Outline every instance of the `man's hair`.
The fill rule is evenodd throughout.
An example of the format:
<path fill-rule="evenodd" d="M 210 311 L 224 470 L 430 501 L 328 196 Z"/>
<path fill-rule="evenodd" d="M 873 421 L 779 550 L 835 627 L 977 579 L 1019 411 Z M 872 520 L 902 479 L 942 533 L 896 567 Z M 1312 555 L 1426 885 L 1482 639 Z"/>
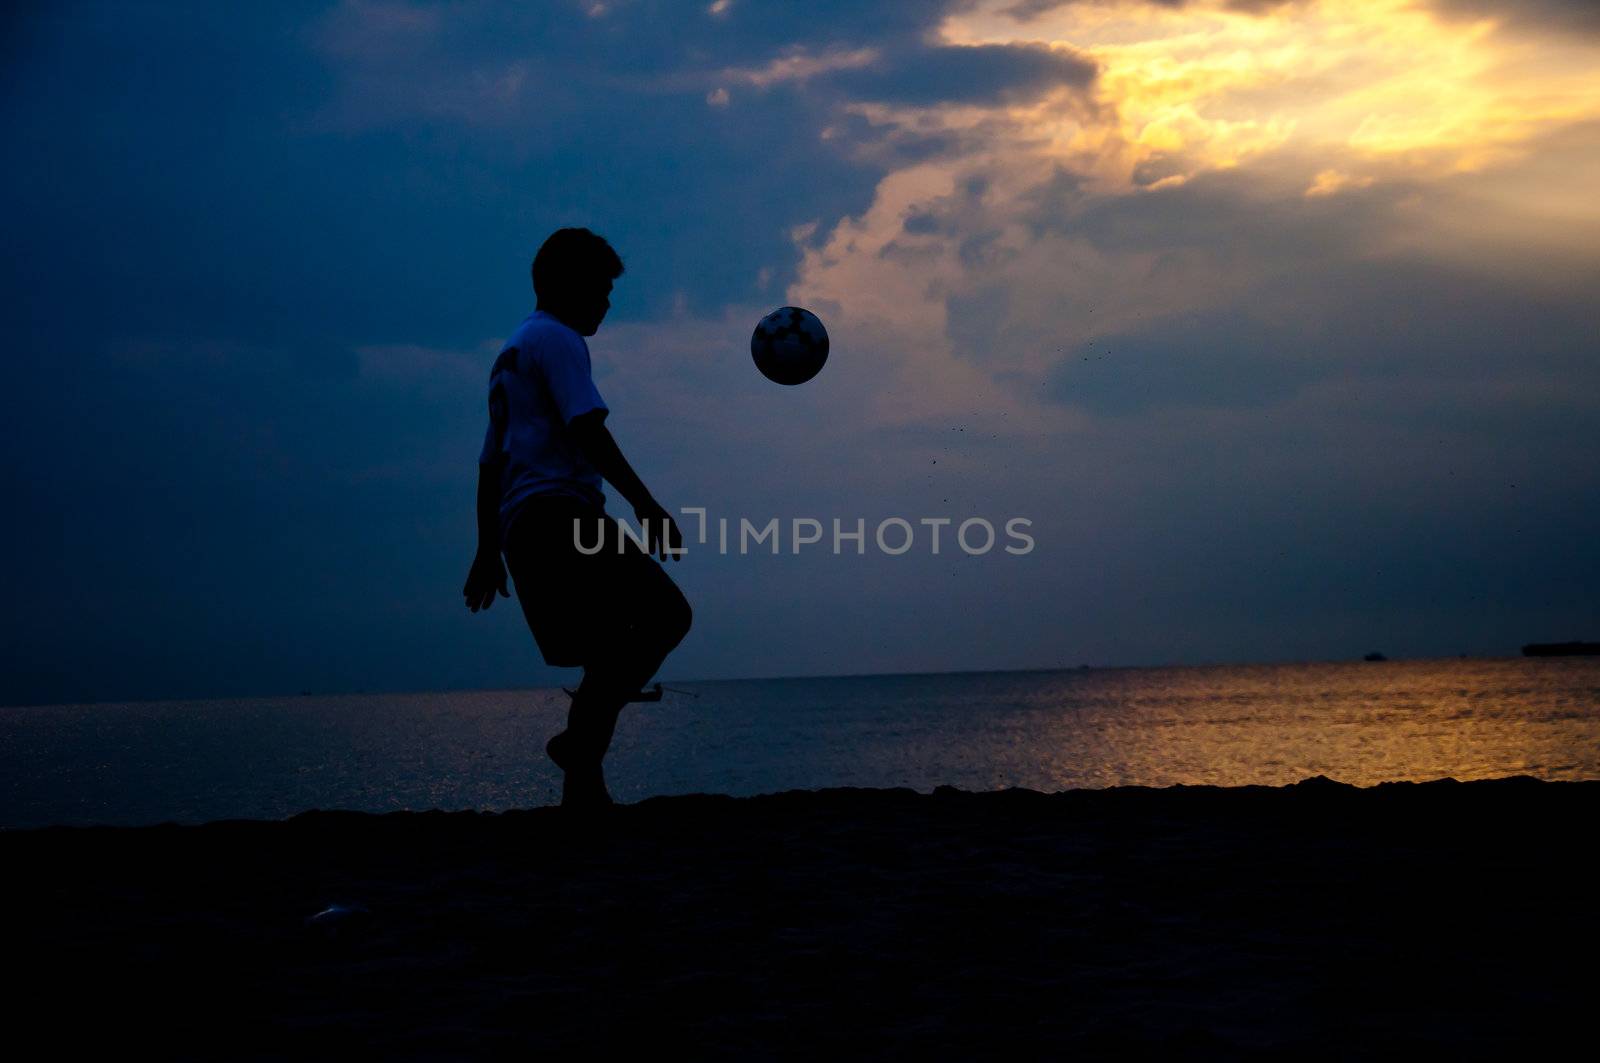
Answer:
<path fill-rule="evenodd" d="M 587 228 L 569 227 L 557 230 L 546 239 L 534 257 L 531 268 L 532 282 L 538 299 L 558 298 L 589 286 L 597 286 L 621 276 L 624 271 L 623 262 L 607 241 Z"/>

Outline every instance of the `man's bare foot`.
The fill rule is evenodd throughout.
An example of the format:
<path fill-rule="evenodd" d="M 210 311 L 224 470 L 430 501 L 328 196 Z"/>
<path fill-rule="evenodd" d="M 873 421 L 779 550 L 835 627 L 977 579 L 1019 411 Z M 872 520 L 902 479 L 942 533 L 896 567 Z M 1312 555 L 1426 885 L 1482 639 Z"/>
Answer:
<path fill-rule="evenodd" d="M 562 806 L 567 807 L 595 808 L 612 806 L 614 802 L 605 785 L 602 767 L 598 762 L 591 764 L 583 764 L 579 751 L 572 748 L 573 743 L 569 732 L 563 731 L 554 736 L 547 742 L 546 751 L 551 760 L 564 772 Z"/>
<path fill-rule="evenodd" d="M 567 808 L 590 809 L 611 807 L 614 802 L 606 787 L 601 768 L 597 765 L 591 768 L 580 768 L 566 772 L 563 787 L 562 806 Z"/>

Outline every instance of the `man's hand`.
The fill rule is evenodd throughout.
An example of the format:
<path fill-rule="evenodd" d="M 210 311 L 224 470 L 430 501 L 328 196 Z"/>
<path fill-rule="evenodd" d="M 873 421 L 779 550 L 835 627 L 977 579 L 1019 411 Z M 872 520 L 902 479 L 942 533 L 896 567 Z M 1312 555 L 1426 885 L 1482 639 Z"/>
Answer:
<path fill-rule="evenodd" d="M 474 613 L 491 607 L 497 590 L 501 597 L 509 597 L 506 572 L 498 553 L 488 554 L 480 551 L 475 557 L 463 589 L 467 607 Z"/>
<path fill-rule="evenodd" d="M 649 552 L 657 555 L 659 560 L 664 562 L 669 555 L 675 560 L 680 560 L 684 551 L 682 533 L 667 510 L 653 500 L 635 508 L 635 516 L 645 531 Z"/>

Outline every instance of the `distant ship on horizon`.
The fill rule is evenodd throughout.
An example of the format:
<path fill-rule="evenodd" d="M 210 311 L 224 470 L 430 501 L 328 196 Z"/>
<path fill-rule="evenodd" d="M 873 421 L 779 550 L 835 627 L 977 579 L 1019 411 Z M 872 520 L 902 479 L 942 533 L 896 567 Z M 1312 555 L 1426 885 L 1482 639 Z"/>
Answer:
<path fill-rule="evenodd" d="M 1527 644 L 1522 647 L 1522 655 L 1532 657 L 1600 655 L 1600 642 L 1578 641 L 1559 643 L 1535 643 Z"/>

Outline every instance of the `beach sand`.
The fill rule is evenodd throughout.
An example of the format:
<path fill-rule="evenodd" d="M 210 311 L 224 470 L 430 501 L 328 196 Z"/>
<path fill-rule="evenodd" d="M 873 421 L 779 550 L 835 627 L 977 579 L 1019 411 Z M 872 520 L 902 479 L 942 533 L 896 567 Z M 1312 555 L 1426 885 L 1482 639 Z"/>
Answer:
<path fill-rule="evenodd" d="M 40 1031 L 51 1056 L 92 1048 L 151 1049 L 160 1057 L 428 1058 L 617 1051 L 750 1058 L 856 1055 L 961 1058 L 1019 1054 L 1217 1058 L 1529 1053 L 1572 1033 L 1588 1044 L 1597 918 L 1588 870 L 1600 784 L 1508 780 L 1355 788 L 1315 779 L 1292 787 L 987 793 L 838 790 L 738 799 L 708 796 L 655 798 L 585 823 L 550 808 L 500 814 L 310 812 L 290 820 L 140 828 L 57 828 L 2 833 L 10 1041 Z M 366 909 L 307 921 L 333 903 Z"/>

